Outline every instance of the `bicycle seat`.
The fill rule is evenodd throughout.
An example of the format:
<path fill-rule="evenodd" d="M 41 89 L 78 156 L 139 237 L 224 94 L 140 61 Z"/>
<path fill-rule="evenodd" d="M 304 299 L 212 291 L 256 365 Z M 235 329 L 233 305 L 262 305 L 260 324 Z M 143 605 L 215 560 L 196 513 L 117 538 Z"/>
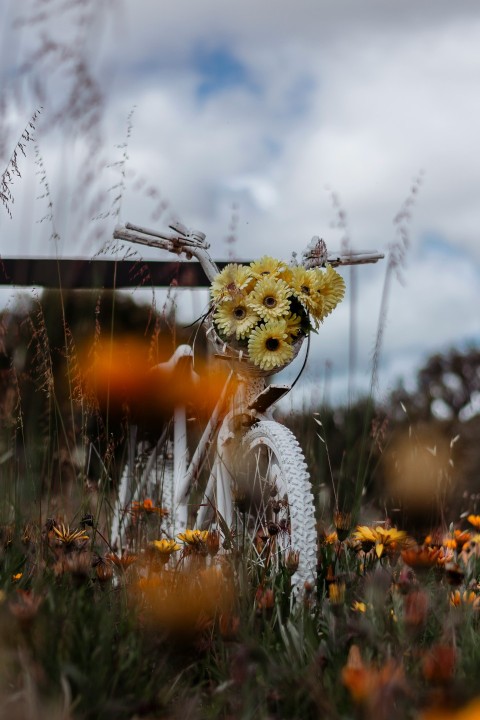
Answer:
<path fill-rule="evenodd" d="M 157 372 L 163 376 L 168 377 L 170 376 L 176 380 L 181 379 L 186 383 L 191 383 L 195 385 L 200 382 L 200 377 L 193 369 L 193 350 L 191 346 L 183 344 L 178 346 L 168 361 L 159 363 L 152 368 L 151 372 Z"/>

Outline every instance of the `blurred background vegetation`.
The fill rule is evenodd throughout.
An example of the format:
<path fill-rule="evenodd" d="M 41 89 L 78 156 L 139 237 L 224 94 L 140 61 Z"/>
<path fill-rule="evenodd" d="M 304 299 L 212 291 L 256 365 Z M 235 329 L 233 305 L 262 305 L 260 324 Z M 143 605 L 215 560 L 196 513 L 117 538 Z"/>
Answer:
<path fill-rule="evenodd" d="M 91 358 L 101 337 L 127 338 L 133 329 L 151 364 L 167 360 L 177 344 L 190 341 L 195 333 L 195 353 L 200 359 L 208 353 L 204 333 L 176 324 L 173 304 L 156 313 L 151 306 L 138 304 L 128 295 L 103 291 L 46 291 L 39 300 L 26 295 L 0 314 L 0 463 L 3 487 L 14 486 L 16 493 L 33 498 L 81 483 L 95 483 L 102 476 L 102 465 L 109 456 L 109 482 L 116 483 L 124 461 L 128 422 L 132 421 L 132 406 L 111 404 L 108 410 L 89 401 L 80 379 L 79 356 Z M 329 405 L 276 414 L 300 439 L 311 473 L 321 523 L 329 524 L 335 506 L 350 512 L 359 504 L 358 487 L 361 491 L 363 505 L 370 503 L 372 515 L 394 514 L 399 509 L 385 503 L 392 493 L 387 481 L 389 457 L 406 433 L 436 454 L 447 448 L 449 475 L 442 512 L 455 518 L 480 490 L 480 405 L 480 351 L 473 347 L 463 351 L 452 349 L 444 355 L 434 355 L 418 370 L 414 390 L 408 391 L 400 383 L 381 404 L 363 396 L 346 406 Z M 158 411 L 134 418 L 150 441 L 158 436 L 166 415 L 159 405 Z"/>

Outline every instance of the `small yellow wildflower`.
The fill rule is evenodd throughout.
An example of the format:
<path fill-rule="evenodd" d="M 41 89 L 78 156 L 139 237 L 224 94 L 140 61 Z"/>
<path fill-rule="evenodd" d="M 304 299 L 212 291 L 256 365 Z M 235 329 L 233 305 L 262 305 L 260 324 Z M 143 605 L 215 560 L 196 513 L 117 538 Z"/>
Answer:
<path fill-rule="evenodd" d="M 24 573 L 20 572 L 13 575 L 12 576 L 12 580 L 13 582 L 17 582 L 22 578 L 23 574 Z"/>
<path fill-rule="evenodd" d="M 66 546 L 74 545 L 78 542 L 86 540 L 89 540 L 89 536 L 79 529 L 75 530 L 70 530 L 70 526 L 63 524 L 53 526 L 53 531 L 55 535 L 55 539 L 62 544 Z"/>
<path fill-rule="evenodd" d="M 380 526 L 373 528 L 366 526 L 357 526 L 356 532 L 351 536 L 362 544 L 362 548 L 366 553 L 373 547 L 375 547 L 375 551 L 378 558 L 380 558 L 385 550 L 394 550 L 404 546 L 408 541 L 407 533 L 393 528 L 387 529 Z"/>
<path fill-rule="evenodd" d="M 334 605 L 339 605 L 344 603 L 345 597 L 345 592 L 346 588 L 345 583 L 338 583 L 334 582 L 328 586 L 329 598 L 330 602 Z"/>
<path fill-rule="evenodd" d="M 355 601 L 352 605 L 352 610 L 355 612 L 365 613 L 367 609 L 367 607 L 366 603 L 358 601 Z"/>
<path fill-rule="evenodd" d="M 338 536 L 336 531 L 335 530 L 330 532 L 324 531 L 322 533 L 320 539 L 321 543 L 327 545 L 331 545 L 335 544 L 338 540 Z"/>
<path fill-rule="evenodd" d="M 179 550 L 181 546 L 172 539 L 163 539 L 159 540 L 151 541 L 150 546 L 155 553 L 163 564 L 166 564 L 173 553 Z"/>
<path fill-rule="evenodd" d="M 207 530 L 190 529 L 186 529 L 184 533 L 177 534 L 178 539 L 182 541 L 184 544 L 194 548 L 202 547 L 206 544 L 209 534 Z"/>

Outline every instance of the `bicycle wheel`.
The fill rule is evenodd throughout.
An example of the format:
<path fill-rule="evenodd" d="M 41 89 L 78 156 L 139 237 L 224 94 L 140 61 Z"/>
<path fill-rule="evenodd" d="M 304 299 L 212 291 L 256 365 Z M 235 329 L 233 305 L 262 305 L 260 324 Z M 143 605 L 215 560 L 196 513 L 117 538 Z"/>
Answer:
<path fill-rule="evenodd" d="M 164 535 L 171 536 L 172 529 L 174 500 L 173 459 L 171 444 L 163 433 L 156 445 L 145 449 L 140 445 L 135 446 L 134 438 L 129 451 L 131 456 L 124 467 L 113 507 L 110 538 L 112 546 L 118 550 L 133 549 L 145 540 L 157 539 Z"/>
<path fill-rule="evenodd" d="M 302 590 L 306 582 L 315 583 L 316 579 L 317 546 L 314 501 L 307 466 L 301 449 L 293 433 L 284 426 L 274 421 L 262 420 L 251 427 L 243 437 L 236 458 L 232 492 L 234 511 L 234 528 L 237 542 L 248 542 L 250 555 L 263 576 L 271 566 L 276 569 L 286 563 L 294 567 L 298 559 L 298 566 L 292 576 L 292 588 L 295 595 Z"/>

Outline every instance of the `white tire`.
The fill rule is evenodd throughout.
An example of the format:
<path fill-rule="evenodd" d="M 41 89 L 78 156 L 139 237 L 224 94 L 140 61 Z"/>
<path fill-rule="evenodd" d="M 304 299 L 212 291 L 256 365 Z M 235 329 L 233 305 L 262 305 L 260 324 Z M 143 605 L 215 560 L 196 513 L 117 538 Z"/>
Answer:
<path fill-rule="evenodd" d="M 255 558 L 259 564 L 281 564 L 289 557 L 290 564 L 295 557 L 294 553 L 298 553 L 298 566 L 292 577 L 292 588 L 295 595 L 302 591 L 306 582 L 316 584 L 317 542 L 314 499 L 306 463 L 300 446 L 292 432 L 284 426 L 274 421 L 262 420 L 251 427 L 244 436 L 237 457 L 238 466 L 234 474 L 234 485 L 232 489 L 235 517 L 240 519 L 240 533 L 248 533 Z"/>

